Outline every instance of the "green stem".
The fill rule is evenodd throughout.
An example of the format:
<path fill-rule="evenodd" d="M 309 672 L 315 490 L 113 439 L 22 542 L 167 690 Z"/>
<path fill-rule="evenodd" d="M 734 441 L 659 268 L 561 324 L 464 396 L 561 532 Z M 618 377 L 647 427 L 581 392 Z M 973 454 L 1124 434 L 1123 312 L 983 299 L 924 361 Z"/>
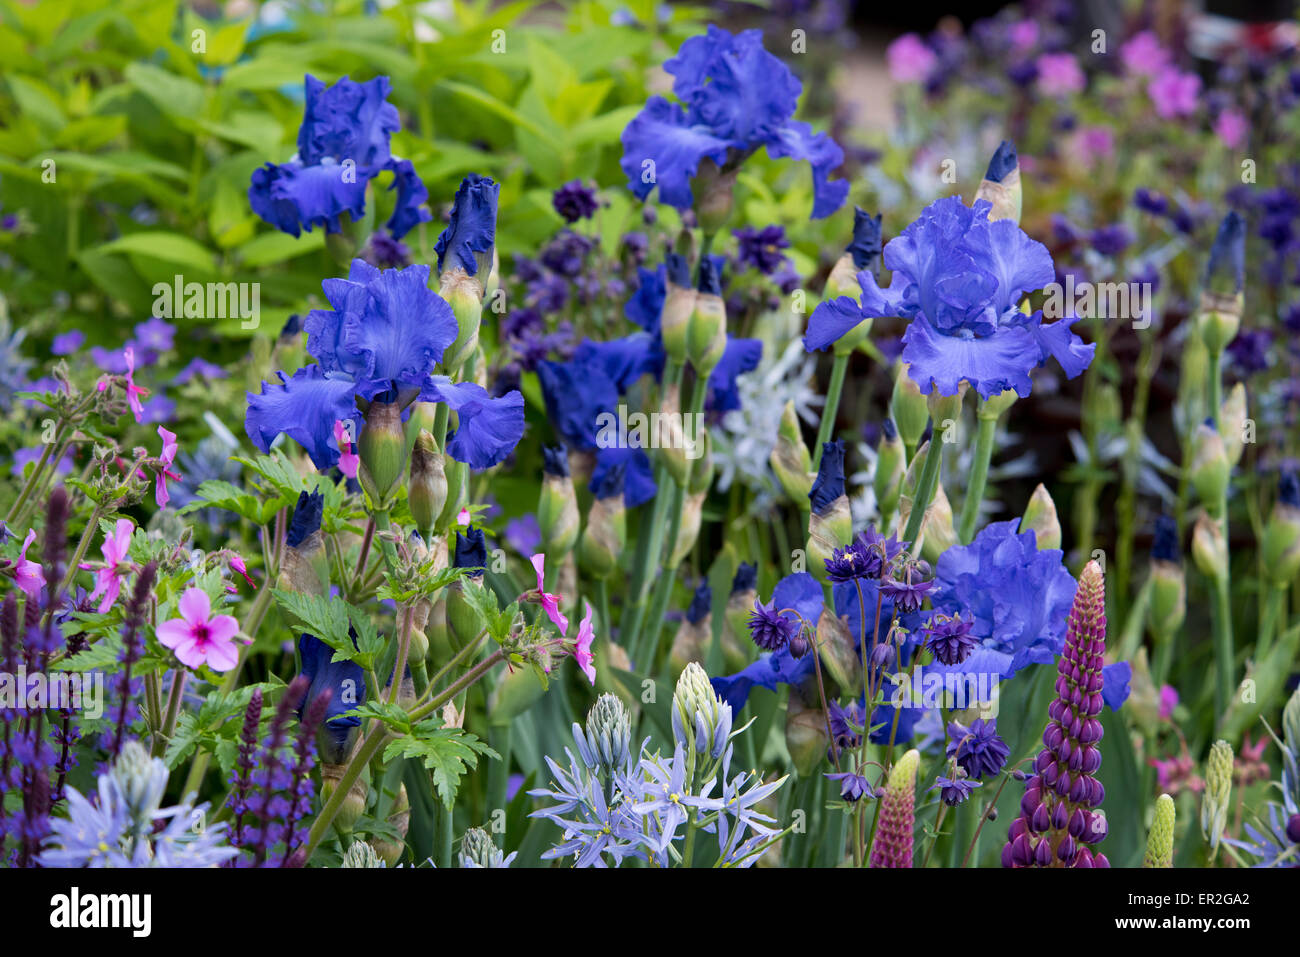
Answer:
<path fill-rule="evenodd" d="M 932 440 L 922 468 L 903 540 L 914 545 L 920 533 L 925 514 L 934 496 L 938 483 L 940 462 L 942 451 Z"/>
<path fill-rule="evenodd" d="M 819 468 L 824 444 L 830 440 L 836 420 L 846 374 L 849 356 L 836 354 L 834 358 L 827 394 L 826 403 L 823 409 L 813 459 L 813 471 Z"/>
<path fill-rule="evenodd" d="M 958 536 L 960 543 L 969 544 L 973 537 L 979 513 L 979 507 L 983 499 L 996 433 L 997 417 L 984 414 L 982 402 L 978 418 L 976 443 L 967 492 L 963 504 L 959 522 Z"/>
<path fill-rule="evenodd" d="M 1264 612 L 1254 656 L 1256 662 L 1262 661 L 1269 650 L 1279 622 L 1281 620 L 1286 597 L 1286 585 L 1271 587 L 1265 599 Z"/>

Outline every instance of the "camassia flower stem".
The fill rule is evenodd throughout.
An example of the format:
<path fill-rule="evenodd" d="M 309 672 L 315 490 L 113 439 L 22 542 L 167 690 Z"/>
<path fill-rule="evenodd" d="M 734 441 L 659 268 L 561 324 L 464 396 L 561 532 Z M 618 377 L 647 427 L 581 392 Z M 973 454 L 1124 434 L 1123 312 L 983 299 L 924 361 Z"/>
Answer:
<path fill-rule="evenodd" d="M 931 441 L 917 486 L 906 528 L 902 537 L 905 542 L 915 543 L 919 536 L 926 512 L 934 496 L 938 483 L 940 462 L 943 451 Z"/>
<path fill-rule="evenodd" d="M 981 402 L 978 420 L 976 441 L 968 486 L 959 521 L 958 536 L 961 544 L 969 544 L 973 538 L 979 512 L 979 508 L 984 496 L 988 472 L 994 445 L 998 417 L 985 414 L 985 404 Z M 936 451 L 933 443 L 930 451 Z"/>
<path fill-rule="evenodd" d="M 836 420 L 846 374 L 849 356 L 836 354 L 834 358 L 826 399 L 822 412 L 813 459 L 812 468 L 814 472 L 819 468 L 824 446 L 830 439 Z"/>

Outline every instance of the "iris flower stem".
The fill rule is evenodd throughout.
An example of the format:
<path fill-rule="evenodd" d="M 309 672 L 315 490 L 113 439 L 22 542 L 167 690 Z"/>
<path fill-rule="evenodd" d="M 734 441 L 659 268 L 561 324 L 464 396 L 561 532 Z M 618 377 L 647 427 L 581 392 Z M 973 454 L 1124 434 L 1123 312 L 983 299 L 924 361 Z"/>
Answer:
<path fill-rule="evenodd" d="M 1215 695 L 1216 715 L 1220 720 L 1226 712 L 1229 699 L 1236 686 L 1233 681 L 1234 645 L 1231 610 L 1230 574 L 1225 567 L 1215 578 L 1214 633 L 1217 679 L 1215 683 Z"/>
<path fill-rule="evenodd" d="M 1259 637 L 1256 647 L 1255 656 L 1256 661 L 1262 661 L 1269 650 L 1277 629 L 1277 624 L 1281 620 L 1286 597 L 1286 585 L 1270 587 L 1266 597 Z"/>
<path fill-rule="evenodd" d="M 943 451 L 931 441 L 918 483 L 907 525 L 902 539 L 913 546 L 917 540 L 924 520 L 925 514 L 933 498 L 938 484 L 940 460 Z"/>
<path fill-rule="evenodd" d="M 984 495 L 997 427 L 997 416 L 985 413 L 985 403 L 981 402 L 980 411 L 977 417 L 978 422 L 976 441 L 968 486 L 959 521 L 958 537 L 961 544 L 969 544 L 973 538 L 981 504 Z"/>
<path fill-rule="evenodd" d="M 836 354 L 833 360 L 831 375 L 828 387 L 826 402 L 823 408 L 813 459 L 812 469 L 815 473 L 820 465 L 824 444 L 830 440 L 836 420 L 846 374 L 849 356 Z"/>

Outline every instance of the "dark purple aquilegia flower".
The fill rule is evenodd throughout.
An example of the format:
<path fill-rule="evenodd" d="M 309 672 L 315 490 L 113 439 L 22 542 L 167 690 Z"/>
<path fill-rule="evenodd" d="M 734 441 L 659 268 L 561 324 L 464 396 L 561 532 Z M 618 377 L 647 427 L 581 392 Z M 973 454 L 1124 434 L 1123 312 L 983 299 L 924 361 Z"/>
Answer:
<path fill-rule="evenodd" d="M 458 323 L 447 303 L 428 288 L 429 266 L 421 265 L 381 271 L 360 260 L 354 260 L 348 279 L 326 279 L 322 285 L 332 310 L 312 310 L 303 325 L 308 335 L 307 351 L 318 361 L 277 382 L 263 383 L 260 394 L 249 393 L 245 429 L 255 445 L 265 453 L 276 436 L 284 432 L 304 447 L 318 469 L 336 466 L 340 453 L 334 427 L 336 422 L 353 423 L 358 436 L 364 433 L 366 417 L 376 405 L 404 409 L 416 400 L 445 403 L 458 418 L 457 428 L 448 436 L 447 449 L 452 458 L 482 470 L 500 462 L 512 451 L 524 432 L 523 397 L 517 390 L 495 399 L 475 383 L 457 383 L 431 372 L 458 335 Z"/>
<path fill-rule="evenodd" d="M 810 351 L 826 349 L 859 324 L 872 317 L 900 317 L 909 319 L 902 356 L 921 392 L 955 396 L 963 379 L 985 399 L 1011 388 L 1023 397 L 1031 392 L 1030 372 L 1054 357 L 1070 379 L 1080 374 L 1091 362 L 1096 345 L 1086 345 L 1071 330 L 1071 316 L 1044 326 L 1041 311 L 1026 316 L 1019 308 L 1023 295 L 1053 282 L 1055 274 L 1050 252 L 1008 219 L 989 220 L 992 205 L 983 199 L 968 208 L 958 196 L 937 200 L 884 249 L 884 264 L 892 271 L 891 286 L 881 290 L 870 270 L 857 274 L 862 291 L 860 301 L 844 296 L 822 302 L 810 317 L 803 344 Z"/>
<path fill-rule="evenodd" d="M 688 38 L 663 68 L 674 77 L 673 91 L 679 104 L 654 95 L 622 132 L 624 152 L 621 163 L 632 192 L 642 200 L 658 185 L 660 201 L 683 210 L 694 205 L 692 182 L 705 158 L 720 167 L 736 163 L 764 145 L 770 157 L 806 160 L 812 165 L 814 193 L 813 218 L 823 218 L 841 207 L 848 193 L 848 181 L 829 182 L 829 174 L 843 162 L 843 150 L 824 133 L 814 134 L 809 124 L 792 119 L 803 85 L 782 61 L 764 49 L 759 29 L 734 34 L 710 24 L 705 35 Z"/>
<path fill-rule="evenodd" d="M 945 755 L 951 759 L 970 777 L 977 780 L 998 775 L 1009 757 L 1009 748 L 997 733 L 995 718 L 987 721 L 978 717 L 968 727 L 956 721 L 950 722 L 947 728 L 948 741 Z"/>
<path fill-rule="evenodd" d="M 380 76 L 361 84 L 344 77 L 330 87 L 308 74 L 304 82 L 306 103 L 295 156 L 282 165 L 269 163 L 254 171 L 248 194 L 251 207 L 262 219 L 284 232 L 298 236 L 301 230 L 322 226 L 330 233 L 341 232 L 340 217 L 347 212 L 355 222 L 364 214 L 367 185 L 384 170 L 394 173 L 391 189 L 397 192 L 396 207 L 386 226 L 396 240 L 432 216 L 423 206 L 428 193 L 410 161 L 392 156 L 388 140 L 401 126 L 396 108 L 386 101 L 391 87 L 387 77 Z"/>
<path fill-rule="evenodd" d="M 1096 811 L 1104 797 L 1104 789 L 1095 775 L 1101 763 L 1102 666 L 1106 632 L 1103 573 L 1095 560 L 1083 569 L 1070 615 L 1064 652 L 1058 663 L 1057 696 L 1049 707 L 1049 720 L 1043 734 L 1044 747 L 1034 761 L 1034 775 L 1027 780 L 1019 817 L 1011 824 L 1002 854 L 1003 866 L 1109 867 L 1105 855 L 1090 849 L 1107 836 L 1106 818 Z"/>
<path fill-rule="evenodd" d="M 552 199 L 553 208 L 569 224 L 584 218 L 591 218 L 599 207 L 596 191 L 593 187 L 575 179 L 555 190 Z"/>

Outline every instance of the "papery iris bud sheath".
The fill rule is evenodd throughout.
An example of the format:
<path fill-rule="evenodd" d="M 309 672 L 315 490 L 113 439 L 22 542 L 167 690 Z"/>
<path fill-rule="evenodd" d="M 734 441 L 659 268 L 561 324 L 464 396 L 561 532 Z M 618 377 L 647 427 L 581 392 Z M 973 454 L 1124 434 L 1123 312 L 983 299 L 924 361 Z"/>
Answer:
<path fill-rule="evenodd" d="M 1175 821 L 1175 805 L 1171 796 L 1163 793 L 1157 800 L 1153 822 L 1149 834 L 1143 864 L 1144 868 L 1172 868 Z"/>
<path fill-rule="evenodd" d="M 626 519 L 623 490 L 623 471 L 619 466 L 607 470 L 604 481 L 594 491 L 595 496 L 588 511 L 586 523 L 579 540 L 577 555 L 579 564 L 584 571 L 598 578 L 606 578 L 614 571 L 626 542 Z"/>
<path fill-rule="evenodd" d="M 1019 224 L 1022 211 L 1022 194 L 1021 179 L 1016 148 L 1011 140 L 1003 140 L 991 159 L 985 175 L 976 192 L 976 200 L 988 200 L 992 205 L 989 215 L 990 220 L 1008 219 Z"/>
<path fill-rule="evenodd" d="M 795 688 L 789 696 L 785 729 L 785 743 L 799 776 L 805 778 L 815 774 L 826 758 L 829 740 L 825 713 L 817 706 L 811 706 L 805 703 L 801 694 Z"/>
<path fill-rule="evenodd" d="M 884 795 L 881 799 L 880 815 L 875 838 L 872 845 L 870 866 L 874 868 L 911 868 L 913 864 L 913 838 L 915 815 L 915 787 L 920 754 L 915 748 L 904 754 L 890 771 Z"/>
<path fill-rule="evenodd" d="M 1277 500 L 1265 525 L 1261 548 L 1265 571 L 1273 585 L 1280 588 L 1288 586 L 1300 571 L 1300 482 L 1294 472 L 1284 472 L 1279 480 Z"/>
<path fill-rule="evenodd" d="M 778 430 L 776 442 L 769 457 L 769 463 L 786 495 L 794 502 L 799 503 L 808 496 L 812 485 L 813 477 L 810 453 L 803 439 L 793 400 L 788 400 L 783 410 Z"/>
<path fill-rule="evenodd" d="M 300 492 L 286 532 L 284 556 L 276 584 L 282 590 L 317 596 L 325 594 L 328 589 L 330 576 L 329 562 L 320 528 L 323 514 L 324 499 L 323 492 Z"/>
<path fill-rule="evenodd" d="M 721 359 L 725 351 L 727 339 L 725 305 L 722 295 L 721 280 L 717 265 L 711 257 L 705 256 L 700 260 L 697 292 L 687 331 L 687 355 L 701 380 L 705 380 Z"/>
<path fill-rule="evenodd" d="M 844 463 L 844 443 L 838 439 L 824 444 L 822 457 L 817 477 L 809 494 L 811 510 L 809 520 L 809 537 L 806 550 L 809 572 L 822 581 L 826 581 L 826 561 L 833 557 L 834 551 L 850 543 L 852 536 L 852 516 L 845 490 Z"/>
<path fill-rule="evenodd" d="M 431 538 L 432 530 L 446 503 L 448 487 L 443 458 L 431 433 L 421 428 L 412 448 L 408 489 L 408 505 L 417 528 L 424 537 Z"/>
<path fill-rule="evenodd" d="M 574 486 L 570 473 L 567 454 L 562 447 L 543 447 L 543 475 L 537 510 L 537 518 L 541 536 L 542 552 L 557 560 L 571 551 L 577 540 L 580 529 L 580 520 Z"/>
<path fill-rule="evenodd" d="M 1061 549 L 1062 534 L 1057 511 L 1053 500 L 1043 484 L 1039 483 L 1032 494 L 1019 527 L 1019 532 L 1034 531 L 1037 546 L 1040 550 Z"/>
<path fill-rule="evenodd" d="M 666 256 L 666 279 L 665 298 L 662 306 L 660 324 L 661 335 L 666 355 L 679 366 L 685 362 L 687 355 L 687 333 L 697 294 L 690 277 L 689 261 L 684 254 L 673 252 Z"/>
<path fill-rule="evenodd" d="M 897 369 L 890 407 L 890 414 L 905 445 L 909 450 L 915 449 L 925 432 L 930 416 L 927 401 L 909 374 L 907 364 L 899 362 Z"/>
<path fill-rule="evenodd" d="M 1198 516 L 1193 529 L 1191 554 L 1198 570 L 1208 578 L 1215 578 L 1226 573 L 1228 566 L 1228 554 L 1227 547 L 1220 524 L 1203 511 Z"/>

